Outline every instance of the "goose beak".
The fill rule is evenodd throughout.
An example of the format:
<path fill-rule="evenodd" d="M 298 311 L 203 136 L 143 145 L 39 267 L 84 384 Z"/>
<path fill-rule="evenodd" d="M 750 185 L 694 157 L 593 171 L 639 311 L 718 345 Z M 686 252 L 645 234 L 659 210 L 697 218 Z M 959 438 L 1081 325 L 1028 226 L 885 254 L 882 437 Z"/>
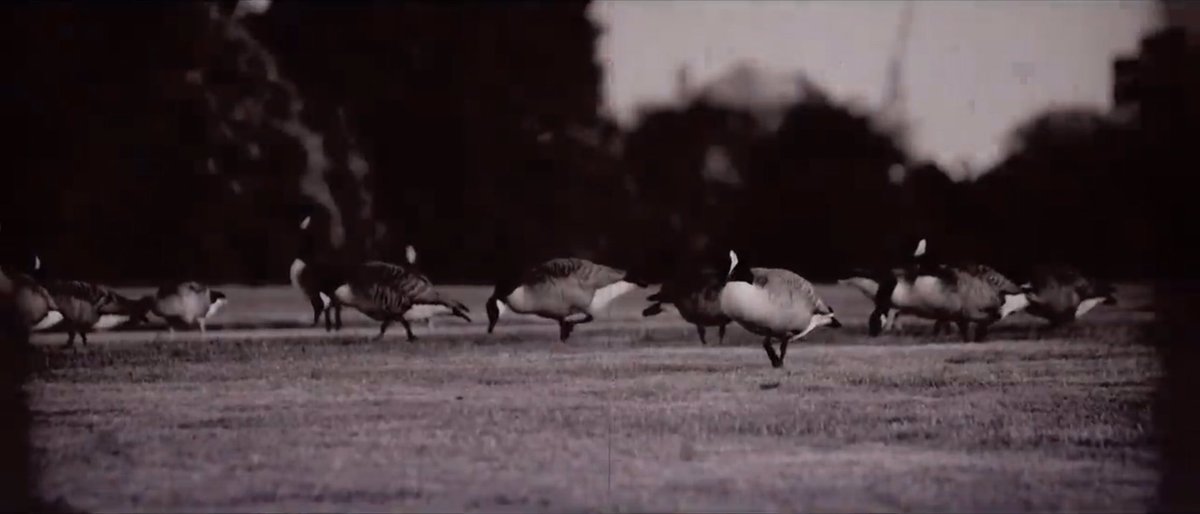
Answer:
<path fill-rule="evenodd" d="M 830 320 L 829 326 L 832 328 L 840 328 L 843 326 L 840 322 L 836 317 L 831 317 Z"/>
<path fill-rule="evenodd" d="M 1117 300 L 1114 296 L 1110 294 L 1105 297 L 1103 303 L 1105 305 L 1117 305 Z"/>

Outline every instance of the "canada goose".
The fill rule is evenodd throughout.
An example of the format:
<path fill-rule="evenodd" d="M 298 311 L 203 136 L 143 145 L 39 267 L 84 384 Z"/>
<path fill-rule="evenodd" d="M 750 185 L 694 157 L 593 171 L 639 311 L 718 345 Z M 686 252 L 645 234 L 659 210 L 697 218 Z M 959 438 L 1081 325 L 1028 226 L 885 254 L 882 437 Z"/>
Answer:
<path fill-rule="evenodd" d="M 639 287 L 648 287 L 647 283 L 630 279 L 628 272 L 580 258 L 555 258 L 529 268 L 518 277 L 509 276 L 498 281 L 493 294 L 485 303 L 489 320 L 488 333 L 492 333 L 501 314 L 507 309 L 522 314 L 532 314 L 557 321 L 560 326 L 560 341 L 566 343 L 575 325 L 591 322 L 607 305 L 617 298 Z"/>
<path fill-rule="evenodd" d="M 19 322 L 32 331 L 46 330 L 60 323 L 63 319 L 63 314 L 51 295 L 35 276 L 41 276 L 41 260 L 35 254 L 31 268 L 21 269 L 5 270 L 6 281 L 19 318 Z"/>
<path fill-rule="evenodd" d="M 145 321 L 145 310 L 139 308 L 139 303 L 106 287 L 82 281 L 64 280 L 48 281 L 45 286 L 59 307 L 64 317 L 63 324 L 68 332 L 67 346 L 73 346 L 76 334 L 80 336 L 85 346 L 87 343 L 87 334 L 94 330 L 105 330 L 129 321 L 141 322 Z"/>
<path fill-rule="evenodd" d="M 684 320 L 695 325 L 702 344 L 706 344 L 706 327 L 718 326 L 719 342 L 723 342 L 727 325 L 732 321 L 722 312 L 720 304 L 720 294 L 725 282 L 720 276 L 714 277 L 701 274 L 698 276 L 682 277 L 664 284 L 659 292 L 649 296 L 647 300 L 655 303 L 643 310 L 643 316 L 653 316 L 663 312 L 664 304 L 669 303 L 674 305 Z"/>
<path fill-rule="evenodd" d="M 435 290 L 430 280 L 422 274 L 410 268 L 380 261 L 371 261 L 355 267 L 348 276 L 348 281 L 337 288 L 334 293 L 339 302 L 355 308 L 369 317 L 382 323 L 377 339 L 383 338 L 389 325 L 397 320 L 404 326 L 409 341 L 416 341 L 409 322 L 446 312 L 470 322 L 469 309 L 458 301 L 445 297 Z"/>
<path fill-rule="evenodd" d="M 912 255 L 912 262 L 906 267 L 894 268 L 882 277 L 883 287 L 878 288 L 875 299 L 876 307 L 869 321 L 869 336 L 879 335 L 882 321 L 904 313 L 935 320 L 933 335 L 940 334 L 950 321 L 958 322 L 961 335 L 967 340 L 970 322 L 976 323 L 976 341 L 982 341 L 991 324 L 1027 306 L 1029 301 L 1023 291 L 1005 276 L 989 266 L 968 261 L 951 264 L 936 263 L 928 256 L 926 239 L 921 239 Z"/>
<path fill-rule="evenodd" d="M 201 332 L 206 334 L 206 321 L 213 316 L 228 303 L 227 295 L 195 281 L 186 281 L 162 285 L 154 295 L 144 297 L 137 302 L 142 310 L 152 312 L 165 320 L 171 333 L 174 334 L 176 328 L 198 324 Z"/>
<path fill-rule="evenodd" d="M 313 312 L 312 326 L 316 326 L 324 312 L 326 332 L 335 329 L 335 324 L 332 318 L 336 318 L 336 328 L 341 329 L 341 306 L 333 295 L 334 290 L 344 282 L 344 270 L 335 264 L 316 259 L 315 244 L 309 228 L 312 220 L 311 216 L 305 216 L 300 224 L 301 236 L 298 254 L 290 266 L 289 275 L 291 284 L 302 293 L 309 302 Z"/>
<path fill-rule="evenodd" d="M 1115 291 L 1111 284 L 1086 277 L 1076 269 L 1065 264 L 1035 266 L 1030 282 L 1022 286 L 1029 300 L 1028 313 L 1048 320 L 1052 329 L 1074 321 L 1100 304 L 1111 305 L 1116 304 Z"/>
<path fill-rule="evenodd" d="M 782 367 L 789 342 L 799 339 L 818 327 L 827 325 L 834 328 L 842 327 L 833 310 L 817 294 L 811 283 L 795 273 L 785 269 L 769 268 L 749 268 L 740 263 L 735 252 L 730 250 L 730 268 L 720 294 L 720 309 L 730 318 L 754 334 L 764 336 L 763 346 L 774 368 Z M 780 339 L 780 350 L 777 356 L 771 339 Z"/>

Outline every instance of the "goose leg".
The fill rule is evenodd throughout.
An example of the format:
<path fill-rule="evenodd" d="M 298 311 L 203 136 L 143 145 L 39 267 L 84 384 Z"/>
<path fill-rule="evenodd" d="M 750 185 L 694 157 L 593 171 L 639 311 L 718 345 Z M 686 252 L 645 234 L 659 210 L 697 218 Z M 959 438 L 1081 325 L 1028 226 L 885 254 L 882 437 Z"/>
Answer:
<path fill-rule="evenodd" d="M 564 320 L 559 322 L 560 326 L 560 341 L 565 344 L 572 331 L 574 324 Z"/>
<path fill-rule="evenodd" d="M 311 326 L 316 327 L 320 320 L 322 312 L 324 311 L 324 305 L 318 296 L 310 296 L 309 298 L 311 307 L 313 311 L 313 321 Z"/>
<path fill-rule="evenodd" d="M 65 347 L 69 348 L 74 346 L 75 334 L 74 330 L 70 329 L 68 331 L 68 338 Z"/>
<path fill-rule="evenodd" d="M 81 339 L 83 346 L 88 346 L 87 333 L 83 331 L 79 331 L 79 335 Z"/>
<path fill-rule="evenodd" d="M 957 322 L 962 340 L 965 342 L 970 341 L 969 336 L 969 327 L 970 323 L 966 320 L 962 320 Z"/>
<path fill-rule="evenodd" d="M 785 337 L 786 338 L 781 338 L 779 357 L 780 367 L 782 364 L 786 355 L 790 339 Z"/>
<path fill-rule="evenodd" d="M 401 323 L 405 330 L 409 342 L 414 342 L 417 338 L 413 333 L 410 323 L 405 318 L 400 318 L 399 322 Z"/>
<path fill-rule="evenodd" d="M 696 325 L 697 331 L 701 340 L 702 344 L 707 344 L 706 337 L 706 330 L 704 326 L 700 325 Z"/>
<path fill-rule="evenodd" d="M 388 327 L 391 324 L 392 320 L 388 319 L 383 320 L 381 325 L 379 334 L 376 336 L 375 340 L 381 340 L 384 336 Z"/>
<path fill-rule="evenodd" d="M 989 324 L 985 322 L 980 322 L 976 324 L 975 335 L 975 342 L 983 342 L 986 337 L 989 328 Z"/>
<path fill-rule="evenodd" d="M 342 306 L 339 304 L 335 304 L 334 309 L 335 307 L 335 329 L 340 331 L 343 327 L 342 318 Z"/>
<path fill-rule="evenodd" d="M 725 336 L 727 324 L 721 324 L 719 327 L 718 331 L 719 339 L 719 344 L 723 344 L 723 340 Z"/>
<path fill-rule="evenodd" d="M 763 346 L 774 368 L 778 368 L 782 366 L 782 360 L 777 356 L 771 341 L 772 337 L 768 336 L 763 339 Z"/>

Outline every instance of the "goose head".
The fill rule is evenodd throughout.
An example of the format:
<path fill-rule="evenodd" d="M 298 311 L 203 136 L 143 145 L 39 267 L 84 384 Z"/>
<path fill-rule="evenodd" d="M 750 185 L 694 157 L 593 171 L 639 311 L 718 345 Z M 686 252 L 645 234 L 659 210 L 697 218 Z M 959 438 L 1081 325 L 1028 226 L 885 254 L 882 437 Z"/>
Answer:
<path fill-rule="evenodd" d="M 508 276 L 497 281 L 492 297 L 488 298 L 485 304 L 485 308 L 488 318 L 488 334 L 492 333 L 497 322 L 501 314 L 501 302 L 518 287 L 518 281 Z"/>
<path fill-rule="evenodd" d="M 739 281 L 753 283 L 753 276 L 749 267 L 742 262 L 735 251 L 731 249 L 729 252 L 729 267 L 726 276 L 726 281 Z"/>

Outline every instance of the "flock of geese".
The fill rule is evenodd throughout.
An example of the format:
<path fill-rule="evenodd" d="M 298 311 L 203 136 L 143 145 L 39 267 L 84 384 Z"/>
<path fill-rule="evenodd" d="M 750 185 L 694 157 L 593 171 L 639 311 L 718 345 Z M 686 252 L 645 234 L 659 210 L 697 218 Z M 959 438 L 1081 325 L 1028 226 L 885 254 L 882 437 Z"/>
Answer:
<path fill-rule="evenodd" d="M 1076 320 L 1100 303 L 1115 304 L 1113 286 L 1087 277 L 1068 265 L 1036 267 L 1028 282 L 1020 286 L 987 265 L 968 262 L 950 264 L 933 261 L 926 251 L 927 241 L 922 239 L 908 261 L 884 270 L 861 270 L 838 283 L 859 290 L 876 305 L 868 321 L 869 336 L 900 329 L 897 318 L 902 315 L 934 320 L 935 335 L 955 323 L 965 341 L 973 324 L 975 341 L 983 341 L 990 325 L 1021 310 L 1046 319 L 1053 328 Z M 722 341 L 728 324 L 734 322 L 763 339 L 763 346 L 773 367 L 782 367 L 788 345 L 821 327 L 839 328 L 842 324 L 809 281 L 788 269 L 749 267 L 731 249 L 726 268 L 682 271 L 649 297 L 643 316 L 655 316 L 672 304 L 684 320 L 696 327 L 701 342 L 707 344 L 706 329 L 715 326 Z M 148 321 L 149 313 L 163 319 L 170 331 L 198 325 L 201 332 L 206 332 L 205 322 L 227 304 L 226 295 L 194 280 L 165 284 L 154 293 L 134 300 L 97 283 L 49 278 L 36 255 L 27 269 L 0 270 L 0 290 L 11 295 L 26 326 L 35 331 L 61 326 L 68 334 L 67 346 L 73 346 L 77 334 L 86 345 L 88 332 Z M 340 330 L 342 307 L 350 307 L 381 323 L 378 337 L 382 339 L 393 322 L 403 326 L 409 341 L 415 340 L 410 323 L 449 315 L 471 322 L 470 311 L 464 304 L 439 292 L 416 265 L 416 251 L 409 245 L 404 264 L 370 261 L 347 266 L 317 256 L 308 230 L 312 217 L 305 217 L 300 225 L 302 244 L 289 272 L 292 285 L 301 291 L 312 307 L 314 327 L 324 315 L 326 331 Z M 625 271 L 582 258 L 554 258 L 499 280 L 484 306 L 488 317 L 487 333 L 492 334 L 503 312 L 540 316 L 558 322 L 561 342 L 567 342 L 575 326 L 593 321 L 614 300 L 631 291 L 651 286 Z"/>

